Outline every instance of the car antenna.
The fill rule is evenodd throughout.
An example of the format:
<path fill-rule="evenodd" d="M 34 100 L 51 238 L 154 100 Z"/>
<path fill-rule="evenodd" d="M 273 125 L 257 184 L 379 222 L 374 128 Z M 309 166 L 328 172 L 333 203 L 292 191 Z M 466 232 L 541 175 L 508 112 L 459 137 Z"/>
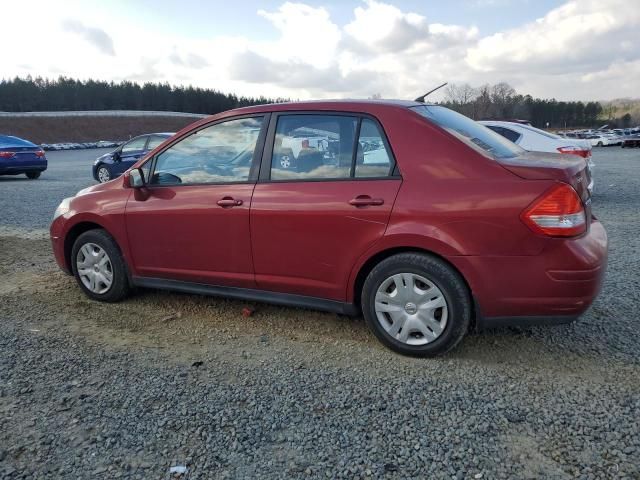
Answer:
<path fill-rule="evenodd" d="M 414 101 L 422 103 L 425 103 L 425 98 L 432 93 L 445 86 L 449 83 L 447 82 L 444 83 L 433 89 L 421 96 L 415 99 Z"/>

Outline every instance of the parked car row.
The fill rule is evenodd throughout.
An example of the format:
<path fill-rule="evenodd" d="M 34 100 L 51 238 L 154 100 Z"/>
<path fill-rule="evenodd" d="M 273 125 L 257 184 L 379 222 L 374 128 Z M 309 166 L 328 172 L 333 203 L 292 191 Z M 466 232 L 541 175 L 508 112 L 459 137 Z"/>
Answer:
<path fill-rule="evenodd" d="M 92 142 L 72 143 L 67 142 L 65 143 L 42 144 L 40 145 L 43 150 L 55 150 L 53 151 L 66 150 L 91 149 L 96 148 L 109 148 L 116 147 L 122 144 L 124 142 L 116 141 L 103 141 Z"/>
<path fill-rule="evenodd" d="M 640 134 L 636 134 L 636 135 L 625 139 L 622 144 L 622 148 L 640 148 Z"/>
<path fill-rule="evenodd" d="M 557 132 L 558 135 L 564 138 L 579 139 L 583 139 L 589 141 L 591 145 L 600 147 L 605 146 L 618 145 L 625 146 L 625 140 L 631 139 L 640 135 L 640 127 L 634 127 L 636 128 L 620 129 L 611 129 L 603 128 L 597 129 L 565 131 Z"/>

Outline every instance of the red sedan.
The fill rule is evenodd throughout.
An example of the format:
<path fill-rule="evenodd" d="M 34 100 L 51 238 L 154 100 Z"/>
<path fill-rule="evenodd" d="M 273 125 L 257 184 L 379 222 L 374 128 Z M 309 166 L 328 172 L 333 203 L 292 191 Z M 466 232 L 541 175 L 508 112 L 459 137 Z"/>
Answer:
<path fill-rule="evenodd" d="M 595 299 L 603 280 L 607 255 L 607 236 L 601 223 L 592 215 L 588 172 L 584 158 L 569 155 L 529 153 L 478 123 L 441 106 L 401 101 L 327 101 L 255 106 L 221 113 L 189 126 L 149 153 L 121 178 L 83 190 L 59 205 L 50 229 L 55 255 L 60 268 L 75 276 L 80 287 L 92 299 L 111 302 L 123 299 L 134 286 L 216 295 L 352 314 L 362 313 L 374 334 L 387 346 L 406 355 L 430 356 L 451 350 L 469 330 L 493 326 L 567 323 L 583 313 Z"/>

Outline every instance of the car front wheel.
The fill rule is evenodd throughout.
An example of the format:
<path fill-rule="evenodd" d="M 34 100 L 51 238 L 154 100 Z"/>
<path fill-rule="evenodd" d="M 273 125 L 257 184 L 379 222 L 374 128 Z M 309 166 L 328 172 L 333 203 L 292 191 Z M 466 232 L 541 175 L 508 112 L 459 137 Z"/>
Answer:
<path fill-rule="evenodd" d="M 368 326 L 380 341 L 393 350 L 406 355 L 428 357 L 442 354 L 452 349 L 462 340 L 468 329 L 471 317 L 471 302 L 469 293 L 464 281 L 458 273 L 444 261 L 431 255 L 416 253 L 404 253 L 389 257 L 378 264 L 369 274 L 364 283 L 362 294 L 362 310 Z"/>
<path fill-rule="evenodd" d="M 107 182 L 111 180 L 111 175 L 109 171 L 106 167 L 102 166 L 100 168 L 99 166 L 97 173 L 98 179 L 100 183 L 103 183 Z"/>
<path fill-rule="evenodd" d="M 86 295 L 95 300 L 107 302 L 116 302 L 126 297 L 130 291 L 125 261 L 115 241 L 106 231 L 97 229 L 85 232 L 78 237 L 73 246 L 71 255 L 72 269 L 77 282 Z"/>

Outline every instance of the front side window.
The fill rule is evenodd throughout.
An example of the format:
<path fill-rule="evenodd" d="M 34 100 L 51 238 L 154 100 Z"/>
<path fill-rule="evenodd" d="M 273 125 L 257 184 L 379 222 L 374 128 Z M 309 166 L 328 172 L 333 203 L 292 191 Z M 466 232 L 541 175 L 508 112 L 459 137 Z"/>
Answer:
<path fill-rule="evenodd" d="M 263 121 L 263 117 L 254 117 L 227 121 L 207 127 L 194 133 L 173 145 L 158 155 L 151 184 L 184 184 L 235 183 L 248 181 L 253 158 Z"/>
<path fill-rule="evenodd" d="M 524 150 L 495 132 L 463 115 L 444 107 L 435 105 L 422 105 L 409 108 L 447 131 L 466 144 L 478 151 L 494 158 L 511 158 L 522 154 Z"/>
<path fill-rule="evenodd" d="M 295 114 L 278 116 L 271 163 L 271 180 L 296 180 L 349 178 L 354 150 L 354 143 L 355 133 L 358 121 L 356 117 L 332 115 Z"/>
<path fill-rule="evenodd" d="M 384 177 L 391 174 L 392 162 L 378 125 L 372 120 L 366 118 L 362 120 L 357 150 L 355 168 L 355 178 L 372 177 Z"/>
<path fill-rule="evenodd" d="M 123 145 L 122 149 L 122 153 L 125 154 L 130 153 L 136 151 L 144 150 L 147 139 L 147 136 L 136 138 Z"/>

